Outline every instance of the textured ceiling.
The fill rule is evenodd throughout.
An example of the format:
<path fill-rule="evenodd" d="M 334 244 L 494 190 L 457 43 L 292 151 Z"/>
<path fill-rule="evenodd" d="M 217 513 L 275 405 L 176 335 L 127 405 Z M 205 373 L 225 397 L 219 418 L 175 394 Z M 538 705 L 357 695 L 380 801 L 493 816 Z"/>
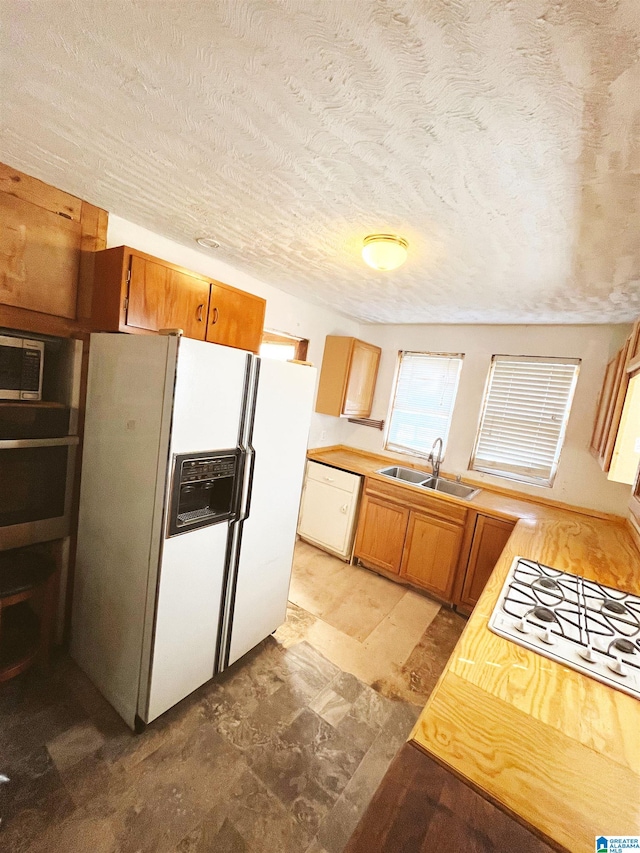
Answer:
<path fill-rule="evenodd" d="M 221 244 L 216 256 L 282 289 L 369 322 L 597 323 L 630 321 L 640 312 L 640 0 L 193 0 L 2 0 L 0 159 L 165 236 L 192 245 L 194 237 L 212 234 Z M 397 231 L 409 240 L 409 261 L 394 273 L 375 273 L 360 260 L 361 238 L 374 231 Z"/>

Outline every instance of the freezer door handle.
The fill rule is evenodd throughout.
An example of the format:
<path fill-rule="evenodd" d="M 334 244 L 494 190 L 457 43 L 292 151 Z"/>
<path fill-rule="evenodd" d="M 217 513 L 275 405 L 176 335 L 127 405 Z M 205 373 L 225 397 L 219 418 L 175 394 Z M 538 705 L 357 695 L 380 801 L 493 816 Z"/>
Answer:
<path fill-rule="evenodd" d="M 255 449 L 250 446 L 246 452 L 244 471 L 243 498 L 243 503 L 238 521 L 244 521 L 248 519 L 250 513 L 255 463 Z"/>

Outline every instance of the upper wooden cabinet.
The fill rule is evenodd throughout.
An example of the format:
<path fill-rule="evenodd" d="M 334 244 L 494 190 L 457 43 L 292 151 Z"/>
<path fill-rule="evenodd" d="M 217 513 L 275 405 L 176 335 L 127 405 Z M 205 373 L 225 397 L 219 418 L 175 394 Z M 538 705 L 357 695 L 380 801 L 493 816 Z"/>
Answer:
<path fill-rule="evenodd" d="M 209 315 L 206 333 L 206 341 L 240 348 L 258 352 L 262 338 L 266 301 L 261 298 L 218 282 L 213 282 L 210 287 Z"/>
<path fill-rule="evenodd" d="M 352 337 L 340 336 L 327 336 L 325 346 L 315 408 L 316 412 L 329 415 L 351 417 L 370 417 L 381 351 L 380 348 Z"/>
<path fill-rule="evenodd" d="M 639 531 L 640 531 L 640 467 L 639 465 L 636 475 L 629 507 L 630 513 Z"/>
<path fill-rule="evenodd" d="M 598 460 L 603 471 L 609 471 L 617 439 L 630 377 L 629 369 L 640 353 L 640 321 L 636 321 L 631 334 L 614 359 L 608 364 L 598 402 L 590 448 L 591 452 Z"/>
<path fill-rule="evenodd" d="M 256 351 L 260 344 L 265 305 L 265 300 L 210 280 L 206 277 L 124 246 L 104 250 L 96 254 L 93 308 L 93 326 L 95 330 L 152 333 L 164 328 L 181 328 L 188 337 Z"/>
<path fill-rule="evenodd" d="M 127 326 L 150 331 L 157 331 L 164 328 L 183 328 L 185 336 L 205 340 L 207 311 L 209 299 L 209 281 L 132 254 L 130 265 L 130 278 L 128 292 L 128 303 L 125 310 Z"/>
<path fill-rule="evenodd" d="M 90 317 L 91 282 L 93 253 L 105 245 L 107 221 L 107 212 L 0 163 L 0 303 L 3 307 L 1 325 L 46 333 L 63 334 L 82 325 Z"/>

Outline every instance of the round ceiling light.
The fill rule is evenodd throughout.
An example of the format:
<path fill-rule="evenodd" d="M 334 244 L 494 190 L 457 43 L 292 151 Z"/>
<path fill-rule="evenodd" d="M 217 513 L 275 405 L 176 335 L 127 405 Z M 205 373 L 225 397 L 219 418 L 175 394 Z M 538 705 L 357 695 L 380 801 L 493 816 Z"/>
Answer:
<path fill-rule="evenodd" d="M 404 238 L 395 235 L 383 234 L 374 234 L 365 237 L 362 252 L 363 259 L 372 268 L 383 271 L 395 270 L 406 261 L 408 244 Z"/>
<path fill-rule="evenodd" d="M 217 249 L 221 247 L 218 241 L 211 237 L 200 237 L 195 240 L 200 246 L 211 249 Z"/>

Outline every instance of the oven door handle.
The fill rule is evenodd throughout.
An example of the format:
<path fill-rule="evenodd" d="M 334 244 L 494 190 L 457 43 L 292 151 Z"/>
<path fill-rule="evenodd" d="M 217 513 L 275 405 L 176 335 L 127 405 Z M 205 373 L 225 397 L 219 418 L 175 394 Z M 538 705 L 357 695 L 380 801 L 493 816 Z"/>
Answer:
<path fill-rule="evenodd" d="M 0 449 L 21 449 L 41 447 L 68 446 L 78 445 L 80 438 L 76 435 L 61 436 L 63 437 L 51 438 L 21 439 L 6 439 L 0 440 Z"/>
<path fill-rule="evenodd" d="M 251 445 L 246 449 L 243 484 L 239 521 L 245 521 L 249 518 L 251 505 L 251 498 L 253 483 L 255 464 L 255 450 Z"/>

